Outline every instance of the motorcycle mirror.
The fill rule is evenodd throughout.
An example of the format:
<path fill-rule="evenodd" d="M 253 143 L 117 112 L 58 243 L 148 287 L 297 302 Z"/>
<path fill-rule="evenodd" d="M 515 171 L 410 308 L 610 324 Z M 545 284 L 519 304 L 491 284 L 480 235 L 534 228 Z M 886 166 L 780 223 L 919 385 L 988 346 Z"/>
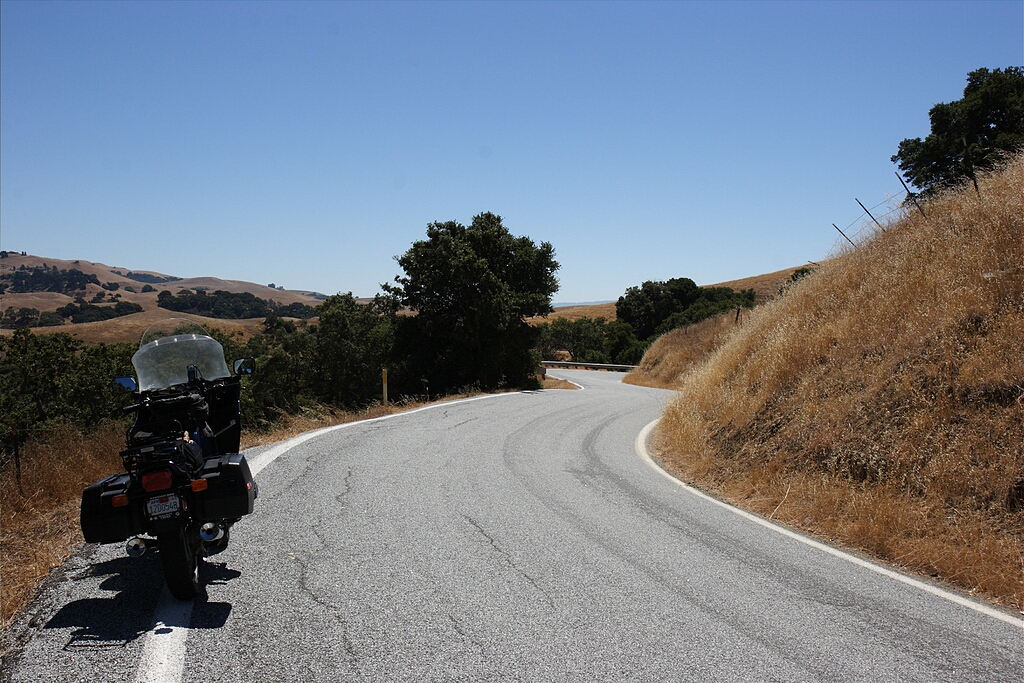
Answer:
<path fill-rule="evenodd" d="M 113 380 L 113 387 L 117 390 L 133 393 L 137 391 L 138 387 L 136 381 L 131 377 L 118 377 Z"/>
<path fill-rule="evenodd" d="M 255 360 L 251 357 L 242 358 L 234 360 L 233 365 L 234 374 L 237 376 L 246 375 L 251 375 L 255 370 Z"/>

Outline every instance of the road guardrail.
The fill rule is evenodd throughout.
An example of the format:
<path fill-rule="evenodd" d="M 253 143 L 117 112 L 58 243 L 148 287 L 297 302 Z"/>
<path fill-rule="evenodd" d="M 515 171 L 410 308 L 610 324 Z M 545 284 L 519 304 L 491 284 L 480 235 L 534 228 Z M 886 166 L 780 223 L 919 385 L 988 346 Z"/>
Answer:
<path fill-rule="evenodd" d="M 588 369 L 612 371 L 628 371 L 639 366 L 634 365 L 595 363 L 591 363 L 568 361 L 542 361 L 542 366 L 546 368 L 550 367 L 572 369 Z"/>

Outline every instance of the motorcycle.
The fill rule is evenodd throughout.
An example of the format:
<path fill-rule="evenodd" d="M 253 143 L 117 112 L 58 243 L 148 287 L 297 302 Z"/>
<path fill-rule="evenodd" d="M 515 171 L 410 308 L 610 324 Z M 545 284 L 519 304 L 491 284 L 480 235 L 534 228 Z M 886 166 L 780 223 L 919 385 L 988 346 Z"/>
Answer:
<path fill-rule="evenodd" d="M 115 386 L 132 393 L 134 401 L 122 410 L 135 415 L 120 456 L 126 472 L 102 479 L 83 490 L 80 519 L 85 542 L 106 544 L 126 541 L 126 553 L 139 558 L 152 548 L 158 551 L 167 585 L 174 598 L 187 601 L 197 596 L 201 590 L 200 571 L 204 558 L 225 550 L 233 523 L 251 512 L 259 491 L 243 454 L 239 454 L 241 377 L 255 371 L 253 358 L 236 359 L 230 372 L 221 345 L 200 326 L 184 319 L 173 319 L 152 325 L 143 336 L 132 361 L 138 380 L 128 377 L 114 379 Z"/>

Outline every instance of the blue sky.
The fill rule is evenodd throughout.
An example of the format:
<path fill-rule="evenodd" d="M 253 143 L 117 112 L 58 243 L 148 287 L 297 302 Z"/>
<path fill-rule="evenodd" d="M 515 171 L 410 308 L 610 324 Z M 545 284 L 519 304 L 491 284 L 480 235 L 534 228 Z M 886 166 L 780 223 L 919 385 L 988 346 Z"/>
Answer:
<path fill-rule="evenodd" d="M 483 210 L 499 214 L 513 233 L 553 243 L 560 264 L 558 302 L 609 300 L 641 281 L 686 277 L 705 285 L 825 259 L 839 236 L 830 224 L 857 226 L 859 197 L 869 208 L 902 192 L 890 159 L 901 139 L 927 135 L 930 106 L 960 98 L 969 70 L 1024 64 L 1024 2 L 630 3 L 105 3 L 3 2 L 0 7 L 0 242 L 5 249 L 187 277 L 207 275 L 369 297 L 400 271 L 393 257 L 406 251 L 432 221 L 468 221 Z"/>

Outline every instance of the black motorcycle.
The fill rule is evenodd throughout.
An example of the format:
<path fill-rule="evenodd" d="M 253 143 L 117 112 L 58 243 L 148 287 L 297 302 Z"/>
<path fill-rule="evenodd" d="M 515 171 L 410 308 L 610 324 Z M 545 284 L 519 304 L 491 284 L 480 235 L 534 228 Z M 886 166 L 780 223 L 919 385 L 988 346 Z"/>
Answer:
<path fill-rule="evenodd" d="M 125 541 L 128 556 L 140 557 L 150 548 L 157 548 L 169 591 L 179 600 L 189 600 L 200 594 L 200 569 L 204 558 L 222 551 L 228 543 L 231 526 L 252 510 L 258 491 L 244 456 L 240 452 L 240 377 L 255 371 L 253 358 L 236 359 L 230 372 L 221 345 L 196 324 L 180 319 L 157 323 L 146 332 L 132 360 L 138 379 L 117 378 L 114 384 L 133 394 L 134 402 L 123 409 L 136 415 L 120 455 L 127 473 L 109 476 L 84 489 L 81 507 L 81 524 L 86 543 L 111 543 Z"/>

